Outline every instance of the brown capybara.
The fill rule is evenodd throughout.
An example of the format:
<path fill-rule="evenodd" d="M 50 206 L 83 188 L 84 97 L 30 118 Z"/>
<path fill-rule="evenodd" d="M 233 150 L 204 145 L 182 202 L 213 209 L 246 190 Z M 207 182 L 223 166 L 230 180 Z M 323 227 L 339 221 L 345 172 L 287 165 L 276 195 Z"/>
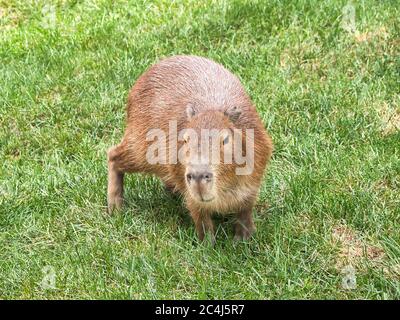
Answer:
<path fill-rule="evenodd" d="M 182 194 L 193 221 L 200 241 L 208 234 L 214 243 L 214 229 L 211 217 L 213 213 L 232 213 L 236 215 L 235 232 L 235 240 L 248 239 L 255 230 L 252 215 L 252 209 L 256 200 L 264 171 L 273 149 L 272 141 L 266 131 L 253 104 L 237 77 L 222 66 L 208 59 L 195 56 L 175 56 L 162 60 L 148 69 L 137 81 L 129 93 L 127 108 L 127 126 L 122 142 L 108 150 L 108 212 L 121 208 L 123 201 L 123 173 L 134 172 L 143 172 L 157 175 L 169 190 Z"/>

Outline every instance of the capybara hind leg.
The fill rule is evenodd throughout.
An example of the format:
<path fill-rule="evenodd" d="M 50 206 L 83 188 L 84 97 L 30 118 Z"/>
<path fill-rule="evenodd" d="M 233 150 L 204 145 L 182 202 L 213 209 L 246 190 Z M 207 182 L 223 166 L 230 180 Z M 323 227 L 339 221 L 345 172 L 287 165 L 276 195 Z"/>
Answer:
<path fill-rule="evenodd" d="M 111 213 L 114 209 L 118 210 L 122 208 L 123 202 L 123 180 L 125 172 L 132 172 L 136 171 L 136 169 L 133 157 L 130 154 L 129 150 L 124 142 L 119 145 L 113 147 L 108 150 L 108 211 Z"/>
<path fill-rule="evenodd" d="M 210 240 L 212 245 L 216 244 L 215 243 L 214 227 L 212 219 L 210 214 L 201 212 L 195 210 L 190 212 L 191 215 L 195 224 L 196 232 L 200 241 L 203 241 L 206 237 Z"/>
<path fill-rule="evenodd" d="M 245 209 L 240 211 L 237 215 L 237 219 L 235 225 L 235 233 L 234 240 L 245 240 L 249 239 L 254 232 L 255 230 L 255 226 L 253 221 L 252 212 L 252 208 L 248 209 Z"/>
<path fill-rule="evenodd" d="M 178 195 L 178 193 L 175 187 L 175 185 L 168 182 L 164 182 L 164 187 L 165 191 L 169 193 L 170 195 L 174 196 L 174 197 Z"/>
<path fill-rule="evenodd" d="M 107 194 L 108 208 L 108 212 L 111 213 L 116 209 L 119 210 L 122 208 L 123 200 L 123 184 L 124 172 L 119 168 L 118 163 L 118 151 L 119 146 L 113 147 L 109 149 L 108 154 L 108 190 Z"/>

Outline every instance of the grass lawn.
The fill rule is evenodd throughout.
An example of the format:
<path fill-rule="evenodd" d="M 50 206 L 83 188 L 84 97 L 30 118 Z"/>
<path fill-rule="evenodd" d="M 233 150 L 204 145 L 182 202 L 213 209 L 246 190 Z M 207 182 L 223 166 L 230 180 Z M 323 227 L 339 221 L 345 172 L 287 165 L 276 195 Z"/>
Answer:
<path fill-rule="evenodd" d="M 149 299 L 153 298 L 354 299 L 400 299 L 400 7 L 398 1 L 354 1 L 355 28 L 353 33 L 342 28 L 342 10 L 347 1 L 137 1 L 34 1 L 0 0 L 0 298 Z M 150 176 L 128 175 L 126 179 L 126 207 L 121 214 L 110 216 L 106 213 L 106 149 L 121 140 L 125 123 L 125 104 L 128 91 L 140 74 L 160 58 L 176 54 L 196 54 L 218 61 L 239 76 L 254 102 L 275 144 L 275 152 L 261 188 L 260 198 L 254 212 L 257 233 L 249 243 L 233 243 L 232 218 L 217 218 L 217 244 L 214 248 L 197 243 L 193 224 L 181 201 L 167 194 L 159 180 Z"/>

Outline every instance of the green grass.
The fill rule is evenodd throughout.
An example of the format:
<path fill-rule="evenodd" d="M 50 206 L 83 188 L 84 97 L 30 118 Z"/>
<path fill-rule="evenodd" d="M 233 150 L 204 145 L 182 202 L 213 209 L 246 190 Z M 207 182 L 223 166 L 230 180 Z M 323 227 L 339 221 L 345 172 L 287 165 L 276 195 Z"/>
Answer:
<path fill-rule="evenodd" d="M 224 1 L 56 1 L 49 7 L 46 1 L 0 0 L 0 298 L 53 298 L 147 299 L 151 298 L 360 299 L 400 299 L 400 9 L 397 1 L 355 1 L 357 33 L 351 34 L 341 28 L 341 13 L 346 1 Z M 161 58 L 175 54 L 195 54 L 211 58 L 223 64 L 239 76 L 255 103 L 265 125 L 273 139 L 276 149 L 261 189 L 260 199 L 254 211 L 257 233 L 249 243 L 233 243 L 231 219 L 218 219 L 217 245 L 213 248 L 197 243 L 193 224 L 181 202 L 170 197 L 156 178 L 130 174 L 126 180 L 127 206 L 121 214 L 110 217 L 106 213 L 106 149 L 121 140 L 125 122 L 125 104 L 128 91 L 140 73 Z M 351 264 L 356 270 L 357 288 L 348 291 L 342 287 L 343 267 Z M 41 286 L 46 271 L 49 267 L 56 275 L 55 289 Z"/>

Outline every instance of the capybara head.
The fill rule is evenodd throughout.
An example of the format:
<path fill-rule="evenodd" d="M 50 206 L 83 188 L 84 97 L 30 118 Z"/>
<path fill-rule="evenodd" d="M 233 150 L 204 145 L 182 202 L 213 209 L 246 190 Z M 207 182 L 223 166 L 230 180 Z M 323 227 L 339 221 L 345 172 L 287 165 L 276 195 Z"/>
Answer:
<path fill-rule="evenodd" d="M 187 112 L 188 122 L 183 134 L 182 161 L 184 168 L 185 181 L 189 195 L 197 202 L 204 203 L 218 201 L 218 195 L 221 190 L 227 187 L 226 183 L 236 179 L 235 169 L 236 167 L 233 153 L 235 149 L 234 144 L 234 123 L 240 115 L 240 109 L 236 107 L 229 108 L 225 111 L 205 110 L 198 113 L 193 105 L 188 105 Z"/>

